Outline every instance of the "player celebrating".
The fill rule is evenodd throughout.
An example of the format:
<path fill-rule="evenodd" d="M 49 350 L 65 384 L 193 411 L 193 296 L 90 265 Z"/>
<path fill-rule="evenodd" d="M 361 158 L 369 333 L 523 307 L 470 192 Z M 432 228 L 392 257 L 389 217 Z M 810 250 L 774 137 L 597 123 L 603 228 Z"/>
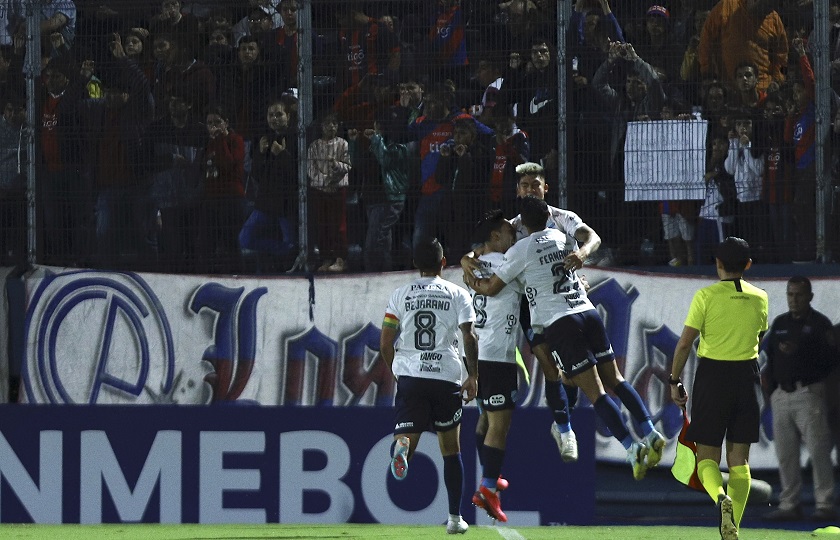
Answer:
<path fill-rule="evenodd" d="M 479 294 L 496 295 L 508 284 L 517 279 L 524 283 L 534 332 L 543 333 L 545 341 L 554 358 L 562 363 L 564 371 L 574 384 L 581 388 L 611 432 L 625 447 L 636 480 L 643 478 L 648 468 L 656 465 L 660 459 L 665 440 L 653 427 L 648 411 L 635 389 L 624 380 L 616 365 L 613 351 L 600 316 L 588 297 L 577 273 L 589 253 L 577 248 L 577 231 L 583 230 L 590 241 L 583 245 L 599 244 L 600 240 L 592 229 L 585 225 L 576 214 L 567 211 L 568 226 L 563 231 L 546 227 L 550 212 L 545 200 L 529 196 L 521 199 L 521 222 L 530 236 L 518 242 L 507 252 L 504 263 L 491 278 L 472 279 L 470 284 Z M 643 441 L 635 441 L 623 422 L 619 409 L 606 394 L 605 387 L 613 391 L 627 408 L 645 434 Z"/>
<path fill-rule="evenodd" d="M 478 392 L 482 414 L 486 415 L 487 427 L 483 441 L 478 447 L 483 467 L 483 477 L 472 501 L 477 507 L 484 508 L 492 518 L 506 523 L 507 518 L 501 508 L 497 488 L 507 488 L 507 482 L 500 477 L 505 454 L 506 438 L 510 427 L 518 386 L 516 354 L 520 300 L 523 291 L 516 283 L 512 283 L 495 296 L 489 296 L 473 293 L 473 306 L 476 312 L 476 331 L 479 341 L 479 370 L 482 375 L 479 381 Z M 505 253 L 514 241 L 514 228 L 504 217 L 501 209 L 488 214 L 477 226 L 476 237 L 484 240 L 482 254 L 478 259 L 482 269 L 481 276 L 488 277 L 502 264 Z"/>
<path fill-rule="evenodd" d="M 570 422 L 570 410 L 576 401 L 577 395 L 577 387 L 561 385 L 560 371 L 557 363 L 544 343 L 543 336 L 533 331 L 527 301 L 522 301 L 521 306 L 520 321 L 527 340 L 544 373 L 545 380 L 544 387 L 547 403 L 553 412 L 554 420 L 550 431 L 557 444 L 562 458 L 564 462 L 574 462 L 579 458 L 576 437 Z M 586 254 L 594 252 L 600 244 L 600 239 L 597 234 L 579 220 L 570 222 L 568 218 L 573 214 L 561 209 L 549 206 L 551 214 L 545 226 L 564 230 L 581 225 L 580 229 L 573 229 L 569 233 L 584 244 L 578 250 Z M 518 165 L 515 170 L 519 178 L 517 185 L 517 197 L 533 196 L 543 200 L 547 189 L 545 182 L 545 172 L 542 166 L 536 163 L 529 162 Z M 465 275 L 465 283 L 475 277 L 475 272 L 481 272 L 481 267 L 475 257 L 483 252 L 481 247 L 463 256 L 461 262 Z M 529 235 L 522 226 L 520 217 L 516 216 L 512 221 L 516 234 L 516 242 Z"/>
<path fill-rule="evenodd" d="M 475 398 L 477 390 L 478 349 L 474 325 L 476 318 L 469 295 L 466 290 L 441 278 L 441 272 L 446 263 L 442 247 L 437 239 L 418 241 L 414 248 L 414 264 L 420 272 L 420 277 L 394 291 L 390 297 L 383 324 L 380 342 L 380 354 L 390 367 L 397 380 L 397 392 L 395 400 L 395 448 L 392 455 L 391 472 L 398 481 L 407 476 L 409 462 L 417 446 L 422 431 L 432 425 L 437 433 L 439 445 L 444 464 L 444 480 L 449 500 L 449 516 L 446 529 L 449 534 L 466 533 L 468 526 L 460 512 L 464 473 L 460 450 L 461 399 L 468 402 Z M 468 376 L 462 380 L 462 363 L 458 347 L 458 330 L 462 336 Z"/>

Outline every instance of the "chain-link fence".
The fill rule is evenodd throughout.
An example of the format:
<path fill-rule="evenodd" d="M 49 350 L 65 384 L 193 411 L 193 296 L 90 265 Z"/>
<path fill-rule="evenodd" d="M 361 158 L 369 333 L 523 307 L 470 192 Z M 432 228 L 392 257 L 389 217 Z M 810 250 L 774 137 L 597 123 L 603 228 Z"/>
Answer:
<path fill-rule="evenodd" d="M 271 0 L 142 3 L 56 0 L 7 3 L 0 35 L 4 97 L 0 215 L 3 264 L 32 263 L 169 272 L 274 273 L 288 270 L 377 271 L 411 268 L 412 240 L 429 234 L 440 237 L 453 264 L 474 244 L 473 225 L 490 209 L 501 208 L 509 218 L 517 214 L 518 165 L 529 161 L 542 165 L 548 202 L 578 212 L 603 238 L 592 265 L 710 264 L 712 248 L 723 235 L 743 235 L 753 246 L 757 263 L 828 260 L 838 251 L 833 190 L 837 167 L 829 149 L 835 139 L 832 76 L 838 49 L 837 6 L 828 0 L 786 3 L 761 0 L 550 1 L 542 0 L 337 1 Z"/>

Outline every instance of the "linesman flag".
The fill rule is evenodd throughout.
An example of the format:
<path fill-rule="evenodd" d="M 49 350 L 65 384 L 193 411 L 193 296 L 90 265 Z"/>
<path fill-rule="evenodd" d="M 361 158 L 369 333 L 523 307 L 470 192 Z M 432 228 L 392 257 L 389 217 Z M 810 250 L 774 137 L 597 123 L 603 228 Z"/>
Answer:
<path fill-rule="evenodd" d="M 686 433 L 690 423 L 685 406 L 682 407 L 683 421 L 683 425 L 678 437 L 678 441 L 674 463 L 671 468 L 671 471 L 676 480 L 690 488 L 705 493 L 705 489 L 702 485 L 697 474 L 696 445 L 694 442 L 686 440 Z M 683 397 L 685 393 L 684 386 L 680 383 L 677 388 Z"/>

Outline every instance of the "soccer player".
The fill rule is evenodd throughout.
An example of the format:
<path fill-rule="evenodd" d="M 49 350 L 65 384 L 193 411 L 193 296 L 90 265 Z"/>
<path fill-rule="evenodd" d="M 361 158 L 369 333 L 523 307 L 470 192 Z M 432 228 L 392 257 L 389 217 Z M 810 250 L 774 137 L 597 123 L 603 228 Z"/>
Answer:
<path fill-rule="evenodd" d="M 392 455 L 391 472 L 398 481 L 407 476 L 409 462 L 417 446 L 421 433 L 431 426 L 437 432 L 439 445 L 444 464 L 444 480 L 449 500 L 449 516 L 446 528 L 448 534 L 466 533 L 468 526 L 460 512 L 464 471 L 460 451 L 461 401 L 468 402 L 475 398 L 477 390 L 478 349 L 474 325 L 476 318 L 468 291 L 439 277 L 446 262 L 440 242 L 436 239 L 421 239 L 414 246 L 414 264 L 420 272 L 420 277 L 394 291 L 390 297 L 381 332 L 380 351 L 398 381 L 395 402 L 395 446 Z M 458 347 L 459 329 L 466 358 L 467 378 L 462 377 L 462 362 Z"/>
<path fill-rule="evenodd" d="M 473 293 L 473 306 L 476 312 L 476 331 L 479 342 L 479 370 L 482 375 L 479 381 L 478 394 L 483 420 L 487 421 L 482 442 L 478 440 L 477 445 L 483 468 L 483 474 L 479 486 L 472 499 L 476 506 L 485 509 L 492 518 L 506 523 L 507 518 L 501 508 L 497 488 L 507 488 L 507 481 L 500 478 L 505 455 L 506 439 L 510 427 L 518 386 L 516 348 L 519 326 L 520 300 L 523 292 L 517 283 L 512 283 L 495 296 L 485 296 L 477 293 Z M 479 258 L 481 276 L 488 277 L 503 263 L 505 253 L 514 242 L 514 228 L 505 218 L 501 210 L 488 213 L 479 224 L 475 235 L 477 239 L 483 239 L 483 253 Z"/>
<path fill-rule="evenodd" d="M 752 264 L 748 242 L 740 238 L 728 237 L 718 245 L 715 255 L 716 269 L 720 281 L 697 291 L 692 300 L 682 333 L 674 352 L 670 380 L 671 396 L 675 403 L 684 406 L 689 398 L 679 392 L 680 378 L 696 337 L 701 336 L 697 352 L 697 365 L 692 392 L 692 420 L 685 438 L 696 443 L 697 472 L 702 485 L 717 504 L 720 516 L 720 532 L 722 540 L 738 540 L 738 531 L 750 491 L 751 475 L 748 463 L 750 444 L 759 440 L 760 411 L 756 393 L 759 377 L 757 358 L 761 339 L 768 328 L 768 298 L 766 292 L 743 280 L 743 274 Z M 719 466 L 724 438 L 726 438 L 726 455 L 729 468 L 729 483 L 725 491 Z"/>
<path fill-rule="evenodd" d="M 543 334 L 546 344 L 555 360 L 561 362 L 564 371 L 573 383 L 581 389 L 594 406 L 596 413 L 627 450 L 627 461 L 632 465 L 634 478 L 642 479 L 648 469 L 660 461 L 666 439 L 654 429 L 647 408 L 634 388 L 624 380 L 615 362 L 615 357 L 602 320 L 587 294 L 576 272 L 591 252 L 577 246 L 578 239 L 587 246 L 600 244 L 597 233 L 581 221 L 576 214 L 566 211 L 567 226 L 562 230 L 546 227 L 551 212 L 545 200 L 526 195 L 521 201 L 521 222 L 529 236 L 516 243 L 506 254 L 504 264 L 489 278 L 472 279 L 470 284 L 479 294 L 496 295 L 508 284 L 518 279 L 524 284 L 534 331 Z M 605 392 L 605 388 L 612 390 L 626 407 L 645 435 L 641 441 L 636 441 L 625 426 L 618 408 Z"/>

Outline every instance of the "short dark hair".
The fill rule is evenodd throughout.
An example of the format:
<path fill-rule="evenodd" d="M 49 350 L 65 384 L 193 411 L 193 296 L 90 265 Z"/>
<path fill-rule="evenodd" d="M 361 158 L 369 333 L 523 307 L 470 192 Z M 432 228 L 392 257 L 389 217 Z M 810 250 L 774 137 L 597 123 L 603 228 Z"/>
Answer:
<path fill-rule="evenodd" d="M 547 203 L 542 199 L 530 195 L 520 199 L 520 213 L 523 225 L 531 231 L 536 231 L 544 229 L 549 218 L 550 214 Z"/>
<path fill-rule="evenodd" d="M 791 277 L 788 281 L 788 285 L 795 284 L 800 284 L 804 285 L 807 293 L 812 294 L 812 288 L 811 281 L 806 276 L 796 275 Z"/>
<path fill-rule="evenodd" d="M 421 238 L 414 244 L 413 251 L 413 258 L 415 267 L 423 272 L 439 272 L 443 258 L 443 248 L 437 238 Z"/>
<path fill-rule="evenodd" d="M 473 237 L 476 242 L 487 242 L 490 238 L 492 232 L 499 230 L 506 221 L 502 210 L 498 209 L 487 212 L 481 220 L 477 224 L 475 228 Z"/>
<path fill-rule="evenodd" d="M 744 271 L 751 258 L 749 244 L 743 238 L 729 236 L 719 244 L 715 252 L 715 257 L 720 260 L 725 271 L 731 273 Z"/>

